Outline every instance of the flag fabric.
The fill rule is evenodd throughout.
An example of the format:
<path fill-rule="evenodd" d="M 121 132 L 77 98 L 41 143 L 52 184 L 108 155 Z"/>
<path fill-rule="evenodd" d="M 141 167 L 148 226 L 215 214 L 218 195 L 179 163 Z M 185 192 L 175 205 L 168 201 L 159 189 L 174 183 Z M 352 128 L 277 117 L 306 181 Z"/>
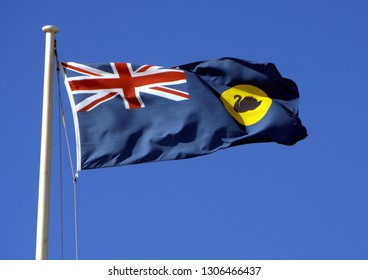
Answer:
<path fill-rule="evenodd" d="M 223 58 L 216 60 L 197 62 L 170 68 L 117 62 L 109 63 L 83 63 L 67 62 L 60 65 L 71 104 L 75 126 L 77 146 L 77 170 L 89 169 L 147 162 L 188 158 L 208 154 L 224 148 L 243 144 L 263 142 L 274 142 L 286 145 L 292 145 L 306 137 L 307 133 L 298 116 L 299 93 L 296 84 L 291 80 L 282 77 L 275 66 L 270 63 L 261 64 L 234 58 Z"/>

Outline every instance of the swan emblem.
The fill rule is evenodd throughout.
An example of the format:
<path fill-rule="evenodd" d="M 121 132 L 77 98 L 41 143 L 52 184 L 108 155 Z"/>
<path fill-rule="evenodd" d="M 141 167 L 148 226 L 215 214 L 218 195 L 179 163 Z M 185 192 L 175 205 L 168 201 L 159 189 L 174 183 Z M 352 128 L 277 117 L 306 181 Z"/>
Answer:
<path fill-rule="evenodd" d="M 251 96 L 247 96 L 243 98 L 239 95 L 235 95 L 234 98 L 236 101 L 234 105 L 234 110 L 239 113 L 242 113 L 253 110 L 257 108 L 261 105 L 262 101 L 263 100 L 259 101 L 255 98 Z"/>

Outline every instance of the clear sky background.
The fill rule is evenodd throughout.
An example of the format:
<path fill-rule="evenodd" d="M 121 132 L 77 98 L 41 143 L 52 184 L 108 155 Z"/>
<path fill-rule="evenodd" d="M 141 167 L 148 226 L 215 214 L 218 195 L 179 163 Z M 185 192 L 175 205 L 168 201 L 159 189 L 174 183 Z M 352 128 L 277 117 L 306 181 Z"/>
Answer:
<path fill-rule="evenodd" d="M 278 1 L 207 1 L 197 0 L 175 1 L 77 1 L 34 1 L 2 0 L 0 30 L 2 37 L 0 48 L 2 62 L 1 76 L 0 199 L 0 259 L 34 259 L 35 254 L 45 35 L 41 30 L 44 25 L 51 24 L 58 26 L 57 42 L 60 59 L 64 61 L 95 62 L 121 61 L 142 64 L 169 66 L 228 56 L 263 62 L 274 62 L 282 75 L 296 81 L 300 92 L 300 116 L 309 133 L 308 138 L 291 147 L 271 143 L 246 145 L 224 150 L 199 158 L 84 171 L 80 173 L 77 187 L 78 207 L 79 259 L 368 259 L 367 106 L 368 100 L 368 3 L 362 0 Z M 59 180 L 60 161 L 56 95 L 55 94 L 52 166 L 49 250 L 49 259 L 61 259 L 60 187 Z M 64 139 L 62 134 L 64 259 L 75 259 L 72 177 Z M 62 93 L 74 162 L 75 158 L 74 126 L 65 88 L 62 83 Z"/>

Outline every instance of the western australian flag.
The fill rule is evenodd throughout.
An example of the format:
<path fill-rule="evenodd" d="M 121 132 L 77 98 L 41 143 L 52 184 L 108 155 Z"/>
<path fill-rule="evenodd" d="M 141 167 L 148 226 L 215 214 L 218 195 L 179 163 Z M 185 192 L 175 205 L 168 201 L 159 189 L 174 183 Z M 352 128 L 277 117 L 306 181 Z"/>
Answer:
<path fill-rule="evenodd" d="M 164 160 L 183 159 L 208 154 L 224 148 L 244 144 L 262 142 L 275 142 L 286 145 L 292 145 L 306 137 L 307 133 L 298 116 L 298 106 L 299 94 L 296 84 L 292 81 L 282 77 L 274 65 L 270 63 L 260 64 L 233 58 L 225 58 L 216 60 L 197 62 L 170 68 L 117 62 L 109 63 L 84 63 L 66 62 L 60 64 L 72 108 L 76 132 L 77 148 L 77 170 L 89 169 Z"/>

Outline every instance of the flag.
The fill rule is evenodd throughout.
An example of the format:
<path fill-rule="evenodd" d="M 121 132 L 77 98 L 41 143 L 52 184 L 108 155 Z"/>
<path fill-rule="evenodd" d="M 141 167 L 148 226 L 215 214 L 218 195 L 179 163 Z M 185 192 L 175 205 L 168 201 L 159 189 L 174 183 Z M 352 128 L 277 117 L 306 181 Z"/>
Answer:
<path fill-rule="evenodd" d="M 275 66 L 270 63 L 261 64 L 234 58 L 224 58 L 216 60 L 197 62 L 169 68 L 118 62 L 106 63 L 88 63 L 62 62 L 60 66 L 62 70 L 72 109 L 76 134 L 77 160 L 77 169 L 80 170 L 156 161 L 189 158 L 208 154 L 221 149 L 243 144 L 263 142 L 274 142 L 286 145 L 292 145 L 306 137 L 307 133 L 298 116 L 299 93 L 296 85 L 293 81 L 282 77 Z"/>

